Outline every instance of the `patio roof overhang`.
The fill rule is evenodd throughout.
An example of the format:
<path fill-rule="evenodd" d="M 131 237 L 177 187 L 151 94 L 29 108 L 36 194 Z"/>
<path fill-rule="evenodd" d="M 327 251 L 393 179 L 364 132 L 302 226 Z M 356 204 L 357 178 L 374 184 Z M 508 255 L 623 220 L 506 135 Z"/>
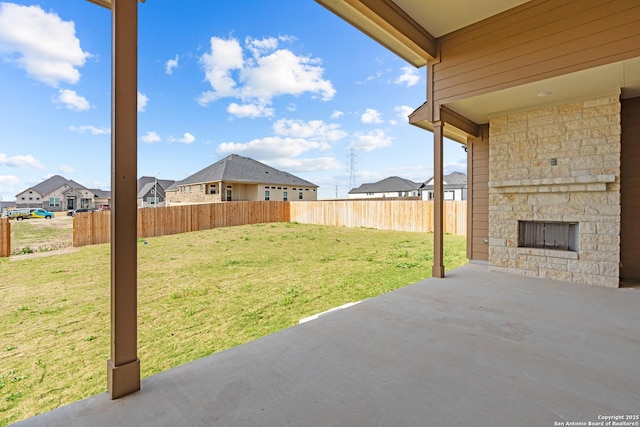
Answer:
<path fill-rule="evenodd" d="M 468 136 L 480 137 L 480 126 L 474 122 L 447 107 L 440 107 L 440 120 L 444 121 L 443 136 L 459 143 L 466 144 Z M 409 123 L 413 125 L 432 132 L 434 131 L 432 109 L 428 100 L 409 115 Z"/>
<path fill-rule="evenodd" d="M 424 66 L 427 62 L 438 63 L 439 49 L 439 39 L 466 27 L 532 1 L 530 0 L 451 0 L 314 0 L 365 33 L 399 56 L 417 67 Z M 565 70 L 566 74 L 558 75 L 538 76 L 533 80 L 518 83 L 502 82 L 489 90 L 478 93 L 470 93 L 462 99 L 451 100 L 444 104 L 451 111 L 473 123 L 487 124 L 490 116 L 506 112 L 543 107 L 547 105 L 564 103 L 589 96 L 599 96 L 621 91 L 623 99 L 640 95 L 640 58 L 629 57 L 621 61 L 609 63 L 604 58 L 600 66 L 587 69 Z M 424 104 L 411 115 L 410 123 L 427 130 L 433 131 L 432 120 L 440 120 L 436 109 L 441 106 Z M 452 122 L 443 129 L 446 137 L 458 141 L 464 138 L 465 127 L 459 128 Z M 428 41 L 421 39 L 418 34 L 427 37 Z M 432 89 L 429 81 L 427 93 Z"/>
<path fill-rule="evenodd" d="M 90 2 L 106 8 L 111 9 L 112 7 L 112 0 L 86 0 Z M 143 3 L 146 1 L 144 0 L 138 0 L 138 1 Z"/>
<path fill-rule="evenodd" d="M 422 67 L 437 56 L 436 39 L 430 34 L 416 21 L 393 2 L 381 0 L 314 0 L 337 15 L 347 22 L 383 45 L 416 67 Z"/>

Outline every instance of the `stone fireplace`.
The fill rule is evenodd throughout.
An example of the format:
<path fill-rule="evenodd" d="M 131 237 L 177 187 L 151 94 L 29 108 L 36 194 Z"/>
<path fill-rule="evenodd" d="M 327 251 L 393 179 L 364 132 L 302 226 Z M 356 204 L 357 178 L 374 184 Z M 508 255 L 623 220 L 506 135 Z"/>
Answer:
<path fill-rule="evenodd" d="M 513 113 L 492 118 L 490 122 L 489 221 L 489 268 L 498 271 L 612 287 L 619 286 L 620 238 L 620 161 L 621 139 L 619 93 L 531 111 Z"/>

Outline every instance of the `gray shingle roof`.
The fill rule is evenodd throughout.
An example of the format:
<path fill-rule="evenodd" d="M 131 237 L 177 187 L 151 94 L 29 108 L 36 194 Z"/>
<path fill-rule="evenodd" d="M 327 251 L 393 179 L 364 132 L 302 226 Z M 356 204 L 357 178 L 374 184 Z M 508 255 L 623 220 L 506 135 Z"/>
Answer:
<path fill-rule="evenodd" d="M 417 183 L 410 180 L 394 176 L 393 177 L 389 177 L 375 183 L 366 183 L 357 188 L 350 190 L 348 194 L 371 193 L 376 193 L 417 191 L 421 185 L 421 183 Z"/>
<path fill-rule="evenodd" d="M 153 182 L 146 183 L 139 192 L 137 196 L 138 200 L 139 199 L 146 197 L 150 192 L 150 191 L 156 187 L 156 185 L 155 181 L 151 181 Z M 159 198 L 163 198 L 165 197 L 164 190 L 160 184 L 160 181 L 158 181 L 157 190 L 158 196 Z"/>
<path fill-rule="evenodd" d="M 148 193 L 150 188 L 153 188 L 156 183 L 156 177 L 143 176 L 138 179 L 137 184 L 137 189 L 138 193 L 137 198 L 142 198 Z M 158 191 L 162 198 L 164 195 L 164 191 L 173 186 L 174 186 L 175 182 L 174 180 L 161 179 L 157 179 Z"/>
<path fill-rule="evenodd" d="M 444 184 L 444 188 L 463 188 L 467 186 L 467 178 L 466 174 L 459 172 L 453 172 L 447 175 L 443 175 Z M 434 179 L 431 177 L 422 184 L 420 188 L 429 189 L 433 189 L 434 185 L 426 185 Z"/>
<path fill-rule="evenodd" d="M 69 185 L 69 187 L 84 190 L 88 190 L 87 188 L 76 182 L 72 180 L 68 180 L 60 175 L 55 175 L 38 184 L 31 189 L 36 192 L 42 196 L 45 196 L 55 190 L 61 187 L 65 184 Z"/>
<path fill-rule="evenodd" d="M 286 172 L 278 170 L 255 160 L 234 154 L 232 154 L 209 166 L 178 182 L 179 185 L 186 185 L 206 183 L 219 181 L 257 183 L 263 184 L 294 185 L 314 187 L 318 187 L 317 185 Z"/>
<path fill-rule="evenodd" d="M 94 197 L 101 198 L 107 198 L 107 199 L 111 197 L 111 192 L 107 190 L 95 189 L 89 189 L 94 195 Z"/>

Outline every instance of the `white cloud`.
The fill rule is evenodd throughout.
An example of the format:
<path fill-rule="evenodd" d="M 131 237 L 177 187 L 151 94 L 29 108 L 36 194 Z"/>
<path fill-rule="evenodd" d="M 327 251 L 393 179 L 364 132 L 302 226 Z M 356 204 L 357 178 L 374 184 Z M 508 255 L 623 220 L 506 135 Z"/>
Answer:
<path fill-rule="evenodd" d="M 329 148 L 328 144 L 316 141 L 312 141 L 301 138 L 286 138 L 275 136 L 252 140 L 247 143 L 242 143 L 226 142 L 219 145 L 216 151 L 218 155 L 227 155 L 232 153 L 246 155 L 253 158 L 267 160 L 296 157 L 305 152 L 314 149 L 319 149 L 324 150 Z"/>
<path fill-rule="evenodd" d="M 420 76 L 417 69 L 408 66 L 406 67 L 402 67 L 401 70 L 402 74 L 393 82 L 396 84 L 406 84 L 407 88 L 416 85 L 420 80 Z"/>
<path fill-rule="evenodd" d="M 400 106 L 396 106 L 393 110 L 397 113 L 398 117 L 402 119 L 402 123 L 407 123 L 408 121 L 408 117 L 415 109 L 409 106 L 404 105 Z"/>
<path fill-rule="evenodd" d="M 202 93 L 198 100 L 201 105 L 206 105 L 220 98 L 230 97 L 242 99 L 244 103 L 250 102 L 269 105 L 274 97 L 282 95 L 291 95 L 298 96 L 307 92 L 320 96 L 325 101 L 332 99 L 335 93 L 331 82 L 322 78 L 324 70 L 320 65 L 319 59 L 296 55 L 288 49 L 278 49 L 278 41 L 291 39 L 286 37 L 257 39 L 248 37 L 245 41 L 245 47 L 251 55 L 245 59 L 244 50 L 237 39 L 232 38 L 226 39 L 211 37 L 211 51 L 202 55 L 200 62 L 204 68 L 206 81 L 211 85 L 212 90 Z"/>
<path fill-rule="evenodd" d="M 368 108 L 362 115 L 360 120 L 364 123 L 370 124 L 375 123 L 380 123 L 382 122 L 380 113 L 377 110 Z"/>
<path fill-rule="evenodd" d="M 30 77 L 54 87 L 58 86 L 62 82 L 72 84 L 79 82 L 80 76 L 78 68 L 83 66 L 90 54 L 81 49 L 80 42 L 75 33 L 75 25 L 73 21 L 63 21 L 56 13 L 48 13 L 38 6 L 25 6 L 12 3 L 0 3 L 0 54 L 8 61 L 25 70 Z"/>
<path fill-rule="evenodd" d="M 76 172 L 76 171 L 73 167 L 65 165 L 62 165 L 57 169 L 64 174 L 72 174 Z"/>
<path fill-rule="evenodd" d="M 243 66 L 243 52 L 238 40 L 232 38 L 227 40 L 216 37 L 212 37 L 210 40 L 211 51 L 202 55 L 199 62 L 203 65 L 205 72 L 205 78 L 214 90 L 203 93 L 199 99 L 200 105 L 205 105 L 219 98 L 232 96 L 236 96 L 236 83 L 231 74 L 234 70 L 240 70 Z"/>
<path fill-rule="evenodd" d="M 152 131 L 148 131 L 145 135 L 140 138 L 141 141 L 147 143 L 151 143 L 160 142 L 161 138 L 156 132 Z"/>
<path fill-rule="evenodd" d="M 382 77 L 384 73 L 382 73 L 384 72 L 379 70 L 373 75 L 368 76 L 365 80 L 361 81 L 357 81 L 356 84 L 361 85 L 371 81 L 376 80 Z"/>
<path fill-rule="evenodd" d="M 339 169 L 344 169 L 344 164 L 331 157 L 318 157 L 314 158 L 298 159 L 287 158 L 283 158 L 269 162 L 271 166 L 283 170 L 290 171 L 294 173 L 303 172 L 308 172 L 323 171 Z"/>
<path fill-rule="evenodd" d="M 179 55 L 176 55 L 174 59 L 172 59 L 168 60 L 165 64 L 165 70 L 166 74 L 171 75 L 174 69 L 178 67 L 179 63 Z"/>
<path fill-rule="evenodd" d="M 98 128 L 91 125 L 86 125 L 84 126 L 71 126 L 70 125 L 69 130 L 82 134 L 88 132 L 92 134 L 93 135 L 107 135 L 111 132 L 110 128 Z"/>
<path fill-rule="evenodd" d="M 340 118 L 345 114 L 341 111 L 335 110 L 331 115 L 331 119 L 338 119 Z"/>
<path fill-rule="evenodd" d="M 0 165 L 12 167 L 25 168 L 33 168 L 42 170 L 45 167 L 38 160 L 31 155 L 18 155 L 9 157 L 4 153 L 0 153 Z"/>
<path fill-rule="evenodd" d="M 454 172 L 461 172 L 466 174 L 467 172 L 467 162 L 466 158 L 465 158 L 454 161 L 450 161 L 443 165 L 444 173 L 447 174 Z"/>
<path fill-rule="evenodd" d="M 375 130 L 367 133 L 356 132 L 354 135 L 356 140 L 350 144 L 349 148 L 369 152 L 379 148 L 390 146 L 393 138 L 385 134 L 384 130 L 378 129 Z"/>
<path fill-rule="evenodd" d="M 270 117 L 274 116 L 274 108 L 269 108 L 263 104 L 245 104 L 241 105 L 236 103 L 231 103 L 227 108 L 227 112 L 237 117 L 245 118 L 246 117 L 252 118 L 263 117 Z"/>
<path fill-rule="evenodd" d="M 292 51 L 281 49 L 257 59 L 255 66 L 245 67 L 242 71 L 242 77 L 246 82 L 241 92 L 244 97 L 254 97 L 269 102 L 273 97 L 286 94 L 298 96 L 306 92 L 320 94 L 322 100 L 327 101 L 333 98 L 335 91 L 330 81 L 322 79 L 324 69 L 318 66 L 319 60 L 303 56 L 296 56 Z"/>
<path fill-rule="evenodd" d="M 148 103 L 149 99 L 148 97 L 140 92 L 137 92 L 137 111 L 140 112 L 144 112 Z"/>
<path fill-rule="evenodd" d="M 195 136 L 189 133 L 184 133 L 183 138 L 178 139 L 177 141 L 185 144 L 189 144 L 193 143 L 196 139 Z"/>
<path fill-rule="evenodd" d="M 66 89 L 60 89 L 57 98 L 54 99 L 55 102 L 60 103 L 65 105 L 67 109 L 79 112 L 89 110 L 91 106 L 88 100 L 82 96 L 78 95 L 75 91 Z"/>
<path fill-rule="evenodd" d="M 276 49 L 277 49 L 279 40 L 273 37 L 269 37 L 262 39 L 254 39 L 251 37 L 247 37 L 245 40 L 245 44 L 248 50 L 252 52 L 255 59 Z"/>
<path fill-rule="evenodd" d="M 15 189 L 20 185 L 20 181 L 16 176 L 10 175 L 0 175 L 0 186 L 1 186 L 6 189 L 7 188 L 11 188 Z"/>
<path fill-rule="evenodd" d="M 274 123 L 273 128 L 275 133 L 278 135 L 296 138 L 301 138 L 317 140 L 335 142 L 347 136 L 346 132 L 341 130 L 339 125 L 335 124 L 327 124 L 320 120 L 314 120 L 306 122 L 300 120 L 286 119 L 280 119 Z"/>

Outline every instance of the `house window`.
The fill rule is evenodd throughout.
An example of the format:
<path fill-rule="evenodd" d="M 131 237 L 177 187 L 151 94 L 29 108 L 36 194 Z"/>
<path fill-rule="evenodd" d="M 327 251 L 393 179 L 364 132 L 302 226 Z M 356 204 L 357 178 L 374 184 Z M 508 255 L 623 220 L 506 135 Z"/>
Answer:
<path fill-rule="evenodd" d="M 232 199 L 232 191 L 231 189 L 227 189 L 226 194 L 226 199 L 227 201 L 231 201 Z"/>
<path fill-rule="evenodd" d="M 288 191 L 284 191 L 283 194 L 283 199 L 284 201 L 288 201 Z"/>
<path fill-rule="evenodd" d="M 553 249 L 577 252 L 579 243 L 579 232 L 577 223 L 561 222 L 518 221 L 518 247 L 536 248 Z"/>
<path fill-rule="evenodd" d="M 60 198 L 58 197 L 50 197 L 49 204 L 50 207 L 59 207 L 60 205 Z"/>
<path fill-rule="evenodd" d="M 268 201 L 270 200 L 270 192 L 269 190 L 265 190 L 265 199 L 263 200 Z"/>
<path fill-rule="evenodd" d="M 443 197 L 444 195 L 444 200 L 455 200 L 455 195 L 454 191 L 444 191 Z"/>
<path fill-rule="evenodd" d="M 299 200 L 302 200 L 303 198 L 303 193 L 301 190 L 299 193 Z"/>
<path fill-rule="evenodd" d="M 212 184 L 209 189 L 209 193 L 213 195 L 216 194 L 217 194 L 217 186 L 216 184 Z"/>
<path fill-rule="evenodd" d="M 158 198 L 156 197 L 148 197 L 147 199 L 147 203 L 150 205 L 156 205 L 158 202 Z"/>

